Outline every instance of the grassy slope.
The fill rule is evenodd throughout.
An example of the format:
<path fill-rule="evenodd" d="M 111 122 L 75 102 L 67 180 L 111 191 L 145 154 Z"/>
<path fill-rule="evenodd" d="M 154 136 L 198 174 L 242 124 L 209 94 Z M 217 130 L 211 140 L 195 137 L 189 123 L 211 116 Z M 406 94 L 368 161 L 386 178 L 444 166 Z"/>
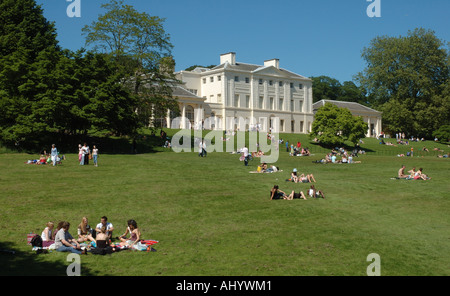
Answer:
<path fill-rule="evenodd" d="M 369 253 L 378 253 L 381 257 L 381 275 L 450 275 L 449 193 L 448 176 L 449 160 L 430 156 L 409 158 L 395 157 L 399 153 L 405 153 L 409 147 L 381 147 L 392 149 L 359 157 L 361 164 L 346 165 L 312 164 L 313 160 L 320 159 L 327 150 L 316 147 L 312 148 L 314 155 L 310 157 L 289 157 L 282 148 L 278 165 L 284 172 L 269 174 L 248 174 L 258 163 L 254 159 L 246 169 L 236 156 L 228 153 L 210 153 L 207 158 L 199 158 L 196 153 L 163 152 L 133 155 L 101 155 L 98 167 L 77 165 L 76 155 L 69 154 L 63 165 L 57 167 L 28 165 L 22 164 L 31 156 L 24 154 L 0 154 L 0 232 L 2 249 L 16 249 L 19 253 L 15 256 L 0 253 L 0 262 L 11 267 L 7 274 L 48 274 L 65 275 L 67 254 L 53 252 L 48 255 L 33 255 L 25 243 L 26 233 L 30 231 L 40 233 L 48 220 L 66 220 L 72 222 L 71 233 L 76 235 L 76 227 L 83 216 L 87 216 L 94 226 L 102 215 L 107 215 L 116 228 L 118 234 L 124 232 L 126 220 L 132 218 L 137 221 L 145 238 L 160 240 L 156 253 L 136 252 L 124 252 L 105 257 L 89 255 L 82 257 L 82 274 L 135 275 L 365 275 L 367 266 L 366 258 Z M 276 183 L 285 192 L 307 190 L 307 185 L 284 182 L 293 166 L 305 173 L 313 173 L 317 181 L 316 187 L 325 192 L 327 200 L 269 201 L 269 189 Z M 402 163 L 410 167 L 423 167 L 433 180 L 427 181 L 391 180 Z M 376 140 L 367 139 L 362 148 L 375 152 L 380 146 Z M 306 136 L 284 135 L 289 141 L 307 143 Z M 439 147 L 448 150 L 447 146 L 426 142 L 428 148 Z M 425 143 L 417 143 L 415 151 L 419 150 Z"/>

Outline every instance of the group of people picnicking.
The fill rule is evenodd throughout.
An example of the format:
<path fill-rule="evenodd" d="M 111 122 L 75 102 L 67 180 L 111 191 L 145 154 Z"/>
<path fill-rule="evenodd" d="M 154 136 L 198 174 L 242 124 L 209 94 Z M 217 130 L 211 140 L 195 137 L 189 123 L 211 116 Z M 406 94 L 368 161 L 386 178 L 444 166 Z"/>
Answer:
<path fill-rule="evenodd" d="M 314 162 L 317 163 L 344 163 L 342 164 L 351 163 L 361 163 L 361 161 L 355 161 L 354 158 L 358 157 L 358 154 L 365 154 L 365 151 L 359 149 L 355 147 L 355 148 L 351 153 L 342 147 L 340 148 L 337 147 L 333 149 L 332 148 L 331 152 L 327 153 L 323 159 Z"/>
<path fill-rule="evenodd" d="M 403 166 L 399 169 L 397 179 L 417 180 L 428 180 L 432 178 L 430 177 L 423 173 L 423 168 L 419 168 L 417 171 L 415 167 L 414 167 L 406 173 L 409 173 L 407 174 L 405 173 L 406 167 L 405 165 L 401 165 Z"/>
<path fill-rule="evenodd" d="M 35 164 L 40 165 L 51 164 L 54 166 L 61 163 L 62 160 L 66 160 L 64 155 L 60 156 L 55 144 L 52 144 L 52 146 L 49 154 L 46 150 L 41 151 L 39 159 L 32 159 L 25 162 L 27 164 Z"/>
<path fill-rule="evenodd" d="M 56 225 L 52 222 L 48 222 L 45 227 L 40 236 L 42 240 L 42 248 L 49 249 L 53 249 L 59 252 L 70 252 L 78 254 L 86 254 L 90 251 L 94 254 L 98 254 L 100 250 L 107 253 L 110 253 L 125 249 L 142 249 L 142 245 L 139 245 L 142 240 L 141 233 L 135 220 L 132 219 L 127 221 L 127 227 L 125 233 L 115 238 L 113 236 L 114 227 L 108 220 L 104 215 L 94 229 L 89 225 L 87 217 L 83 217 L 77 228 L 77 237 L 75 238 L 70 234 L 69 230 L 71 225 L 66 221 L 61 221 Z M 118 239 L 119 243 L 113 243 L 111 242 Z"/>
<path fill-rule="evenodd" d="M 65 155 L 60 156 L 60 154 L 55 144 L 52 144 L 51 149 L 49 154 L 46 150 L 42 151 L 39 159 L 32 159 L 25 162 L 27 164 L 36 164 L 38 165 L 51 164 L 54 166 L 63 162 L 61 161 L 66 159 Z M 88 165 L 91 158 L 93 160 L 94 166 L 98 166 L 98 148 L 94 144 L 92 151 L 89 147 L 85 142 L 84 145 L 78 144 L 78 160 L 80 165 Z"/>
<path fill-rule="evenodd" d="M 299 191 L 298 193 L 294 190 L 289 194 L 279 189 L 279 185 L 274 185 L 271 190 L 270 196 L 270 200 L 284 199 L 285 200 L 302 199 L 306 200 L 307 198 L 303 191 Z M 299 174 L 297 169 L 295 167 L 291 173 L 290 179 L 286 179 L 286 181 L 297 183 L 315 183 L 316 181 L 313 174 Z M 311 184 L 309 189 L 307 191 L 307 195 L 311 198 L 325 198 L 323 191 L 316 188 L 314 184 Z"/>

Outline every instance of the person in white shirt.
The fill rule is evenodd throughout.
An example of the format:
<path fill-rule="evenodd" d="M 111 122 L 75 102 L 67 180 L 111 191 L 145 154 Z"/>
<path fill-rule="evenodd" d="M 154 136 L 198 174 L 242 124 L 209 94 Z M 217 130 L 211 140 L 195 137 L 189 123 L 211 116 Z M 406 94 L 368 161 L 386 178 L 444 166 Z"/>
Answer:
<path fill-rule="evenodd" d="M 105 216 L 104 215 L 101 219 L 101 223 L 97 224 L 96 229 L 96 233 L 100 233 L 103 226 L 105 226 L 107 231 L 106 233 L 108 237 L 108 239 L 111 239 L 112 235 L 112 233 L 114 229 L 113 225 L 109 222 L 107 222 L 107 217 Z"/>
<path fill-rule="evenodd" d="M 249 152 L 248 148 L 244 146 L 243 150 L 242 148 L 242 153 L 244 157 L 244 162 L 245 166 L 248 166 L 249 156 Z"/>

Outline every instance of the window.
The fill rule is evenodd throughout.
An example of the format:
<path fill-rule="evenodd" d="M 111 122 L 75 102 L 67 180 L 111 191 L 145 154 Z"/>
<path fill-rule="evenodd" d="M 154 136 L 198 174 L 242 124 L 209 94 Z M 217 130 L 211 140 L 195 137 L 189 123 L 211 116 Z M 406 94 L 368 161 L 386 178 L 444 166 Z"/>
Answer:
<path fill-rule="evenodd" d="M 210 102 L 214 102 L 214 95 L 210 95 Z"/>
<path fill-rule="evenodd" d="M 249 108 L 250 106 L 250 96 L 248 95 L 246 95 L 245 108 Z"/>
<path fill-rule="evenodd" d="M 234 79 L 235 82 L 239 82 L 239 76 L 235 76 Z"/>
<path fill-rule="evenodd" d="M 273 81 L 271 79 L 269 82 L 270 87 L 271 86 L 273 85 Z"/>
<path fill-rule="evenodd" d="M 291 100 L 290 111 L 293 111 L 291 112 L 295 111 L 294 108 L 294 100 Z"/>
<path fill-rule="evenodd" d="M 270 102 L 270 109 L 273 110 L 274 108 L 274 98 L 272 97 L 271 96 L 269 100 Z"/>
<path fill-rule="evenodd" d="M 217 94 L 217 101 L 218 103 L 222 103 L 222 99 L 221 94 Z"/>
<path fill-rule="evenodd" d="M 294 88 L 294 84 L 292 83 L 290 83 L 290 88 Z"/>
<path fill-rule="evenodd" d="M 300 121 L 300 132 L 303 133 L 304 131 L 304 122 L 302 121 Z"/>
<path fill-rule="evenodd" d="M 303 84 L 299 84 L 299 89 L 303 89 Z"/>
<path fill-rule="evenodd" d="M 192 106 L 188 105 L 187 105 L 185 110 L 185 114 L 186 118 L 190 121 L 191 125 L 194 123 L 194 108 Z"/>
<path fill-rule="evenodd" d="M 259 107 L 258 105 L 259 109 L 263 109 L 264 97 L 260 96 L 262 97 L 259 97 Z"/>
<path fill-rule="evenodd" d="M 203 78 L 203 84 L 206 84 L 206 78 Z"/>
<path fill-rule="evenodd" d="M 234 106 L 235 107 L 240 107 L 240 97 L 239 95 L 235 95 Z"/>
<path fill-rule="evenodd" d="M 197 90 L 195 89 L 188 89 L 188 91 L 196 95 L 197 95 Z"/>
<path fill-rule="evenodd" d="M 277 109 L 281 110 L 285 109 L 283 108 L 284 100 L 283 98 L 280 98 L 279 103 L 279 108 Z"/>
<path fill-rule="evenodd" d="M 210 78 L 210 82 L 214 82 L 214 77 L 212 75 Z"/>
<path fill-rule="evenodd" d="M 217 80 L 220 81 L 221 81 L 221 76 L 217 76 Z"/>
<path fill-rule="evenodd" d="M 291 121 L 291 132 L 295 132 L 295 121 L 293 121 L 295 120 Z"/>
<path fill-rule="evenodd" d="M 280 131 L 283 131 L 284 133 L 284 120 L 280 120 Z"/>
<path fill-rule="evenodd" d="M 282 87 L 283 86 L 283 82 L 281 81 L 279 81 L 279 86 Z"/>
<path fill-rule="evenodd" d="M 259 84 L 262 85 L 263 83 L 263 79 L 259 79 Z"/>
<path fill-rule="evenodd" d="M 299 101 L 299 111 L 302 112 L 303 112 L 303 101 Z"/>
<path fill-rule="evenodd" d="M 245 83 L 249 83 L 249 81 L 250 81 L 248 77 L 245 78 Z"/>

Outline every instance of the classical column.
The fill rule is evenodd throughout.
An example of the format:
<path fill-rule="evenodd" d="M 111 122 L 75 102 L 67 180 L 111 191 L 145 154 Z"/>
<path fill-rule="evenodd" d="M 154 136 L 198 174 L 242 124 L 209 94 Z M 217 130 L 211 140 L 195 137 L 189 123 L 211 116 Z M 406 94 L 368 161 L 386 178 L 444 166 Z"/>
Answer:
<path fill-rule="evenodd" d="M 186 111 L 186 106 L 183 102 L 182 104 L 182 116 L 181 129 L 186 129 L 185 121 L 186 121 L 185 113 Z"/>

